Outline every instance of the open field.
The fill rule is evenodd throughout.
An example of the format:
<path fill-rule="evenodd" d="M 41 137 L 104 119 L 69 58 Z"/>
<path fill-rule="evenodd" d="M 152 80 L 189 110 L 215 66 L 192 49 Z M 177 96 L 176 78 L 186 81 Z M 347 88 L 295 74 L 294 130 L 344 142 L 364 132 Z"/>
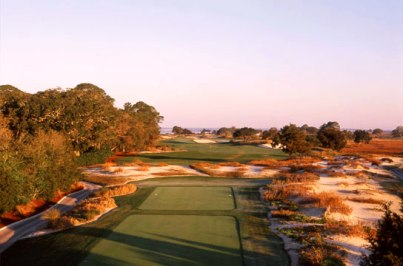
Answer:
<path fill-rule="evenodd" d="M 213 163 L 236 161 L 235 162 L 245 163 L 250 161 L 270 158 L 282 160 L 288 158 L 288 155 L 279 150 L 273 150 L 251 145 L 242 145 L 231 143 L 209 143 L 203 144 L 195 143 L 192 139 L 178 138 L 179 139 L 165 140 L 161 141 L 160 145 L 169 145 L 176 149 L 184 151 L 164 153 L 145 153 L 134 156 L 123 157 L 117 160 L 120 163 L 130 162 L 135 159 L 139 159 L 145 162 L 150 162 L 154 163 L 163 162 L 176 165 L 189 165 L 193 163 L 203 161 Z"/>
<path fill-rule="evenodd" d="M 241 250 L 236 220 L 232 217 L 226 216 L 169 215 L 131 215 L 119 224 L 107 238 L 102 240 L 91 250 L 91 254 L 82 261 L 79 265 L 173 265 L 243 265 Z"/>
<path fill-rule="evenodd" d="M 394 140 L 390 139 L 374 139 L 368 144 L 357 144 L 351 141 L 342 151 L 342 153 L 351 154 L 379 154 L 386 155 L 403 156 L 403 139 L 398 139 Z"/>
<path fill-rule="evenodd" d="M 157 265 L 159 260 L 162 265 L 194 265 L 200 265 L 205 262 L 203 257 L 208 256 L 211 265 L 225 265 L 226 260 L 231 265 L 288 265 L 288 256 L 284 250 L 282 241 L 270 231 L 267 225 L 266 210 L 259 196 L 258 187 L 268 181 L 257 179 L 238 179 L 195 176 L 196 177 L 166 177 L 135 182 L 139 189 L 136 193 L 116 198 L 118 207 L 95 222 L 56 233 L 20 241 L 2 254 L 1 265 L 75 265 L 83 263 L 85 259 L 97 261 L 99 259 L 109 265 L 129 265 L 122 262 L 122 254 L 128 250 L 117 249 L 119 253 L 113 248 L 98 255 L 94 255 L 101 243 L 115 244 L 117 239 L 122 240 L 128 249 L 136 252 L 135 259 L 138 265 Z M 152 207 L 153 193 L 164 186 L 171 202 L 193 201 L 192 193 L 185 198 L 170 191 L 173 186 L 188 186 L 202 201 L 202 185 L 206 194 L 216 194 L 216 200 L 208 199 L 202 205 L 216 205 L 232 190 L 234 198 L 219 208 L 211 210 L 188 209 L 184 210 L 170 210 L 170 205 L 163 209 L 143 209 L 139 207 L 149 199 Z M 151 236 L 150 231 L 156 234 Z M 189 217 L 184 220 L 182 216 Z M 219 258 L 219 263 L 215 263 Z"/>
<path fill-rule="evenodd" d="M 231 187 L 157 187 L 152 193 L 139 207 L 139 209 L 146 210 L 230 210 L 235 208 L 233 193 Z"/>

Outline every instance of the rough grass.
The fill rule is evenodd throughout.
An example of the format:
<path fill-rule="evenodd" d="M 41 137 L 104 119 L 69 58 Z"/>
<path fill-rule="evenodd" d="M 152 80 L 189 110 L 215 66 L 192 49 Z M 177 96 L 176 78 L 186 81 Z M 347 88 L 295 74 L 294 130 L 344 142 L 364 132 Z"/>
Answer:
<path fill-rule="evenodd" d="M 347 146 L 342 150 L 343 153 L 348 154 L 380 154 L 398 156 L 403 156 L 403 139 L 398 139 L 394 140 L 390 139 L 374 139 L 368 144 L 357 144 L 353 142 L 349 142 Z"/>
<path fill-rule="evenodd" d="M 118 176 L 114 176 L 98 175 L 94 175 L 90 174 L 92 175 L 84 175 L 83 180 L 89 182 L 98 184 L 106 186 L 115 185 L 119 185 L 125 183 L 131 179 L 127 177 Z"/>
<path fill-rule="evenodd" d="M 137 188 L 138 187 L 134 184 L 124 184 L 126 185 L 117 186 L 113 187 L 103 188 L 99 190 L 94 193 L 96 197 L 112 197 L 125 195 L 130 194 L 136 192 Z"/>
<path fill-rule="evenodd" d="M 246 166 L 236 162 L 217 164 L 212 164 L 204 162 L 198 162 L 200 163 L 195 163 L 190 165 L 191 168 L 196 170 L 202 173 L 206 174 L 210 176 L 223 177 L 231 177 L 235 178 L 238 177 L 242 177 L 245 175 L 246 171 Z M 221 166 L 222 167 L 227 167 L 225 166 L 234 167 L 234 170 L 229 171 L 219 170 Z"/>

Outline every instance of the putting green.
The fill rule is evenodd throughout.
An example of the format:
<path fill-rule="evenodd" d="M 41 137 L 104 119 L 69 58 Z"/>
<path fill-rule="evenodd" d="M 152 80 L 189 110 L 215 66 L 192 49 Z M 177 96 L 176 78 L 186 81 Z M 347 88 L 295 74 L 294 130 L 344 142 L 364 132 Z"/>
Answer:
<path fill-rule="evenodd" d="M 90 253 L 79 265 L 185 265 L 229 265 L 234 266 L 243 265 L 237 225 L 235 218 L 228 216 L 207 216 L 185 215 L 131 215 L 118 225 L 108 237 L 100 241 L 96 246 L 92 248 Z"/>
<path fill-rule="evenodd" d="M 228 187 L 157 187 L 139 207 L 139 209 L 146 210 L 230 210 L 235 208 L 234 198 L 232 188 Z"/>

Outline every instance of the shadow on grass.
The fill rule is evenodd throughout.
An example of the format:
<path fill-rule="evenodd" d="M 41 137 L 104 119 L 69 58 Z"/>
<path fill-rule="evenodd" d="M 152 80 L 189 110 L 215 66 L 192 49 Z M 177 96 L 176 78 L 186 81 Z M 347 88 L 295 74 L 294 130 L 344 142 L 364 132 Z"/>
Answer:
<path fill-rule="evenodd" d="M 114 231 L 108 236 L 108 240 L 117 243 L 124 243 L 124 245 L 116 248 L 123 248 L 128 251 L 120 254 L 120 250 L 114 255 L 115 259 L 123 256 L 119 256 L 129 254 L 129 256 L 124 256 L 127 264 L 138 265 L 145 265 L 151 262 L 163 265 L 243 265 L 241 254 L 239 249 L 228 248 L 215 245 L 184 240 L 179 238 L 171 239 L 165 236 L 158 236 L 158 240 L 153 237 L 148 238 L 124 234 Z M 103 262 L 98 260 L 97 254 L 92 253 L 79 265 L 98 265 Z"/>

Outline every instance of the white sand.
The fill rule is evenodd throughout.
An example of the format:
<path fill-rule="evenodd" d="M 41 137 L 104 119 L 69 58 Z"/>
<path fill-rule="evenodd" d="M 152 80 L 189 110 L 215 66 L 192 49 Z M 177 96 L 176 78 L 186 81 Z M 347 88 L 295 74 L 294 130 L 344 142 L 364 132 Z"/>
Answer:
<path fill-rule="evenodd" d="M 206 144 L 215 143 L 217 142 L 211 139 L 203 138 L 196 138 L 192 140 L 195 142 L 201 144 Z"/>

